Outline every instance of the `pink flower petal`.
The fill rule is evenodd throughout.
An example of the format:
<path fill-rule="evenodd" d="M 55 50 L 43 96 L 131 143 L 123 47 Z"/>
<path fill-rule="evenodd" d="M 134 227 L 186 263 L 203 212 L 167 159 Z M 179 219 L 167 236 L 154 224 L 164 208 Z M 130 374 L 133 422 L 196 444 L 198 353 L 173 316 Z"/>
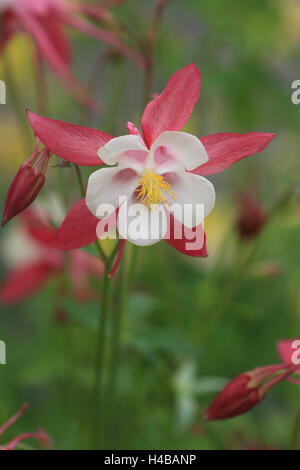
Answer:
<path fill-rule="evenodd" d="M 39 116 L 28 110 L 28 118 L 35 133 L 45 146 L 53 153 L 63 159 L 76 164 L 88 166 L 97 166 L 103 164 L 97 154 L 99 148 L 112 139 L 112 136 L 97 130 L 71 124 Z"/>
<path fill-rule="evenodd" d="M 89 210 L 86 205 L 85 199 L 82 199 L 72 207 L 72 208 L 67 214 L 61 226 L 56 230 L 52 245 L 57 249 L 68 250 L 78 248 L 89 245 L 97 240 L 96 228 L 99 221 Z"/>
<path fill-rule="evenodd" d="M 49 14 L 46 18 L 40 17 L 40 21 L 43 27 L 47 32 L 48 37 L 51 42 L 57 53 L 65 64 L 71 64 L 71 50 L 70 45 L 68 39 L 63 30 L 63 29 L 58 20 L 53 14 L 51 19 Z"/>
<path fill-rule="evenodd" d="M 37 48 L 41 55 L 47 62 L 57 76 L 67 88 L 68 91 L 80 102 L 90 108 L 97 108 L 96 104 L 89 96 L 87 88 L 73 75 L 68 63 L 65 60 L 64 54 L 58 49 L 61 45 L 62 37 L 61 31 L 57 23 L 52 19 L 49 14 L 47 18 L 43 18 L 29 13 L 25 10 L 17 10 L 18 19 L 24 30 L 28 32 L 34 40 Z M 55 29 L 57 33 L 57 37 L 56 41 L 53 40 Z M 64 48 L 67 46 L 64 42 Z"/>
<path fill-rule="evenodd" d="M 208 256 L 206 244 L 206 236 L 201 225 L 193 229 L 189 229 L 185 227 L 171 214 L 169 214 L 169 224 L 168 233 L 165 239 L 169 245 L 170 245 L 178 251 L 189 256 L 196 257 L 206 257 Z M 201 245 L 198 247 L 193 249 L 188 245 L 195 243 L 199 239 L 198 245 Z M 197 233 L 197 239 L 195 238 Z"/>
<path fill-rule="evenodd" d="M 205 175 L 218 173 L 226 169 L 235 163 L 244 158 L 261 151 L 268 145 L 275 136 L 275 134 L 258 132 L 253 132 L 244 134 L 230 133 L 223 133 L 207 136 L 200 139 L 206 150 L 209 158 L 209 161 L 191 172 L 200 175 Z"/>
<path fill-rule="evenodd" d="M 280 359 L 286 364 L 293 364 L 293 359 L 295 359 L 299 360 L 300 358 L 300 338 L 294 338 L 296 339 L 278 341 L 277 345 L 277 349 Z M 299 364 L 299 369 L 296 373 L 300 373 L 300 366 Z M 298 341 L 298 344 L 294 343 Z"/>
<path fill-rule="evenodd" d="M 119 212 L 119 208 L 118 208 L 107 217 L 100 220 L 98 220 L 97 229 L 97 238 L 99 239 L 105 235 L 109 234 L 110 231 L 114 230 L 117 224 L 117 217 Z"/>
<path fill-rule="evenodd" d="M 149 148 L 159 135 L 165 131 L 180 131 L 189 118 L 198 99 L 200 93 L 201 83 L 201 73 L 194 63 L 193 63 L 176 72 L 171 78 L 163 92 L 156 98 L 148 104 L 142 117 L 142 128 L 146 144 Z"/>
<path fill-rule="evenodd" d="M 4 304 L 10 304 L 18 302 L 38 291 L 48 280 L 50 276 L 56 272 L 56 266 L 46 262 L 42 261 L 40 262 L 32 263 L 19 268 L 12 272 L 1 287 L 0 292 L 0 301 Z"/>
<path fill-rule="evenodd" d="M 46 221 L 38 211 L 32 209 L 28 209 L 21 214 L 21 216 L 23 221 L 25 225 L 25 228 L 29 235 L 38 243 L 42 245 L 47 247 L 51 246 L 55 231 L 53 227 Z"/>

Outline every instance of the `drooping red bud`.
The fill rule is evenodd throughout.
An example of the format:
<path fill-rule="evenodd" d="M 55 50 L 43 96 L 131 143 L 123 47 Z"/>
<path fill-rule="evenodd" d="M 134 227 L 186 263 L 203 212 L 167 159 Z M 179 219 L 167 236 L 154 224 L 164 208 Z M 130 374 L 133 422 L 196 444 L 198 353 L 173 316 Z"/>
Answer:
<path fill-rule="evenodd" d="M 26 209 L 36 198 L 44 184 L 45 180 L 45 174 L 50 156 L 49 150 L 45 148 L 40 151 L 37 138 L 35 149 L 32 155 L 19 169 L 10 186 L 5 202 L 1 224 L 1 228 L 11 219 Z"/>
<path fill-rule="evenodd" d="M 264 366 L 239 375 L 228 384 L 217 396 L 204 413 L 204 416 L 207 421 L 225 419 L 237 416 L 248 411 L 262 401 L 269 389 L 276 385 L 276 384 L 292 375 L 296 366 L 291 366 L 283 364 Z"/>
<path fill-rule="evenodd" d="M 236 223 L 238 232 L 241 238 L 248 239 L 255 238 L 261 231 L 267 220 L 267 214 L 258 199 L 254 197 L 254 195 L 248 192 L 241 195 L 239 199 L 239 213 L 238 218 Z"/>
<path fill-rule="evenodd" d="M 217 396 L 205 412 L 204 416 L 207 421 L 220 419 L 224 419 L 236 416 L 249 410 L 257 404 L 265 397 L 260 394 L 259 386 L 251 386 L 252 378 L 247 372 L 239 375 L 228 384 Z"/>

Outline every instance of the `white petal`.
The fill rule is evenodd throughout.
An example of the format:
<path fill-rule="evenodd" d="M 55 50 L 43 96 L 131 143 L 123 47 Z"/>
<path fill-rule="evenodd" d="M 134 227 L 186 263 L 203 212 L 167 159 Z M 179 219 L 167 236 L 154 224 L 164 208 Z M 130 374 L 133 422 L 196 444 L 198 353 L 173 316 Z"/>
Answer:
<path fill-rule="evenodd" d="M 121 237 L 126 239 L 132 243 L 139 246 L 149 246 L 158 242 L 166 236 L 168 226 L 167 225 L 167 218 L 163 205 L 158 206 L 155 210 L 150 210 L 143 204 L 137 203 L 133 200 L 128 205 L 124 204 L 120 209 L 118 216 L 118 220 L 117 224 L 119 233 Z"/>
<path fill-rule="evenodd" d="M 155 160 L 155 152 L 160 147 L 166 147 L 173 156 L 173 161 L 169 160 L 169 166 L 167 166 L 167 162 L 160 164 L 159 160 L 156 165 L 156 170 L 160 173 L 168 171 L 177 171 L 180 169 L 190 171 L 200 166 L 208 161 L 208 156 L 204 146 L 198 138 L 190 134 L 183 132 L 169 131 L 165 131 L 158 137 L 151 147 L 149 160 Z"/>
<path fill-rule="evenodd" d="M 172 191 L 176 194 L 176 200 L 174 204 L 168 206 L 175 218 L 188 228 L 192 228 L 197 226 L 203 222 L 205 217 L 211 212 L 215 204 L 215 191 L 212 183 L 205 178 L 201 176 L 185 172 L 180 173 L 169 173 L 163 176 L 172 187 Z"/>
<path fill-rule="evenodd" d="M 117 167 L 115 168 L 103 168 L 93 173 L 89 178 L 86 196 L 86 203 L 90 211 L 96 216 L 100 218 L 106 217 L 119 207 L 119 198 L 122 197 L 131 198 L 132 195 L 138 183 L 138 176 L 134 170 L 130 169 L 121 169 Z"/>
<path fill-rule="evenodd" d="M 148 151 L 134 150 L 130 150 L 121 154 L 118 164 L 118 167 L 126 168 L 130 168 L 141 174 L 146 166 L 146 161 L 149 153 Z"/>
<path fill-rule="evenodd" d="M 141 141 L 139 137 L 135 135 L 129 135 L 125 136 L 122 136 L 111 140 L 98 150 L 98 155 L 103 162 L 108 165 L 114 165 L 119 162 L 120 159 L 125 152 L 132 151 L 143 151 L 147 152 L 147 148 Z"/>

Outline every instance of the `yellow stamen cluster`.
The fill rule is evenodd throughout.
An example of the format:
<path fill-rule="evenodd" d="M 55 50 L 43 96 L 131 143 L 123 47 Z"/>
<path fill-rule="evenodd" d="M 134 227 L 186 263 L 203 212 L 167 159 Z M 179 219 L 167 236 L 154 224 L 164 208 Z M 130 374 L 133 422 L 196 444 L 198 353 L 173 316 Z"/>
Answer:
<path fill-rule="evenodd" d="M 153 169 L 147 169 L 143 171 L 142 176 L 139 181 L 136 190 L 138 199 L 149 208 L 153 205 L 165 203 L 167 202 L 166 196 L 170 196 L 175 202 L 176 198 L 176 193 L 172 192 L 171 186 L 162 176 L 155 173 Z"/>

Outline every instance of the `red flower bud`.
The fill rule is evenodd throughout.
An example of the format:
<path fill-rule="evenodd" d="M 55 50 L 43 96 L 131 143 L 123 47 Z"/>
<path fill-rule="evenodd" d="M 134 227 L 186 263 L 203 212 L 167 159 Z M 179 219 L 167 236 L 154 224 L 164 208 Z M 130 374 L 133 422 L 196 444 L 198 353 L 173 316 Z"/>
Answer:
<path fill-rule="evenodd" d="M 237 227 L 239 234 L 241 238 L 248 239 L 255 238 L 260 232 L 265 224 L 267 220 L 267 215 L 260 203 L 251 193 L 246 193 L 241 195 L 239 199 L 239 215 L 237 221 Z"/>
<path fill-rule="evenodd" d="M 227 419 L 242 414 L 246 412 L 263 400 L 268 390 L 280 381 L 284 379 L 292 373 L 292 369 L 284 365 L 280 364 L 258 368 L 252 371 L 241 374 L 231 381 L 217 396 L 205 412 L 204 416 L 206 420 Z"/>
<path fill-rule="evenodd" d="M 204 415 L 206 420 L 224 419 L 236 416 L 247 411 L 260 402 L 264 397 L 260 392 L 259 387 L 251 385 L 252 379 L 251 375 L 248 373 L 244 373 L 239 375 L 228 384 L 217 396 L 205 412 Z"/>
<path fill-rule="evenodd" d="M 50 156 L 49 150 L 45 148 L 39 151 L 39 146 L 38 139 L 36 139 L 36 145 L 33 154 L 19 169 L 10 186 L 5 202 L 1 226 L 3 226 L 11 219 L 27 208 L 36 198 L 45 182 L 45 174 Z"/>

